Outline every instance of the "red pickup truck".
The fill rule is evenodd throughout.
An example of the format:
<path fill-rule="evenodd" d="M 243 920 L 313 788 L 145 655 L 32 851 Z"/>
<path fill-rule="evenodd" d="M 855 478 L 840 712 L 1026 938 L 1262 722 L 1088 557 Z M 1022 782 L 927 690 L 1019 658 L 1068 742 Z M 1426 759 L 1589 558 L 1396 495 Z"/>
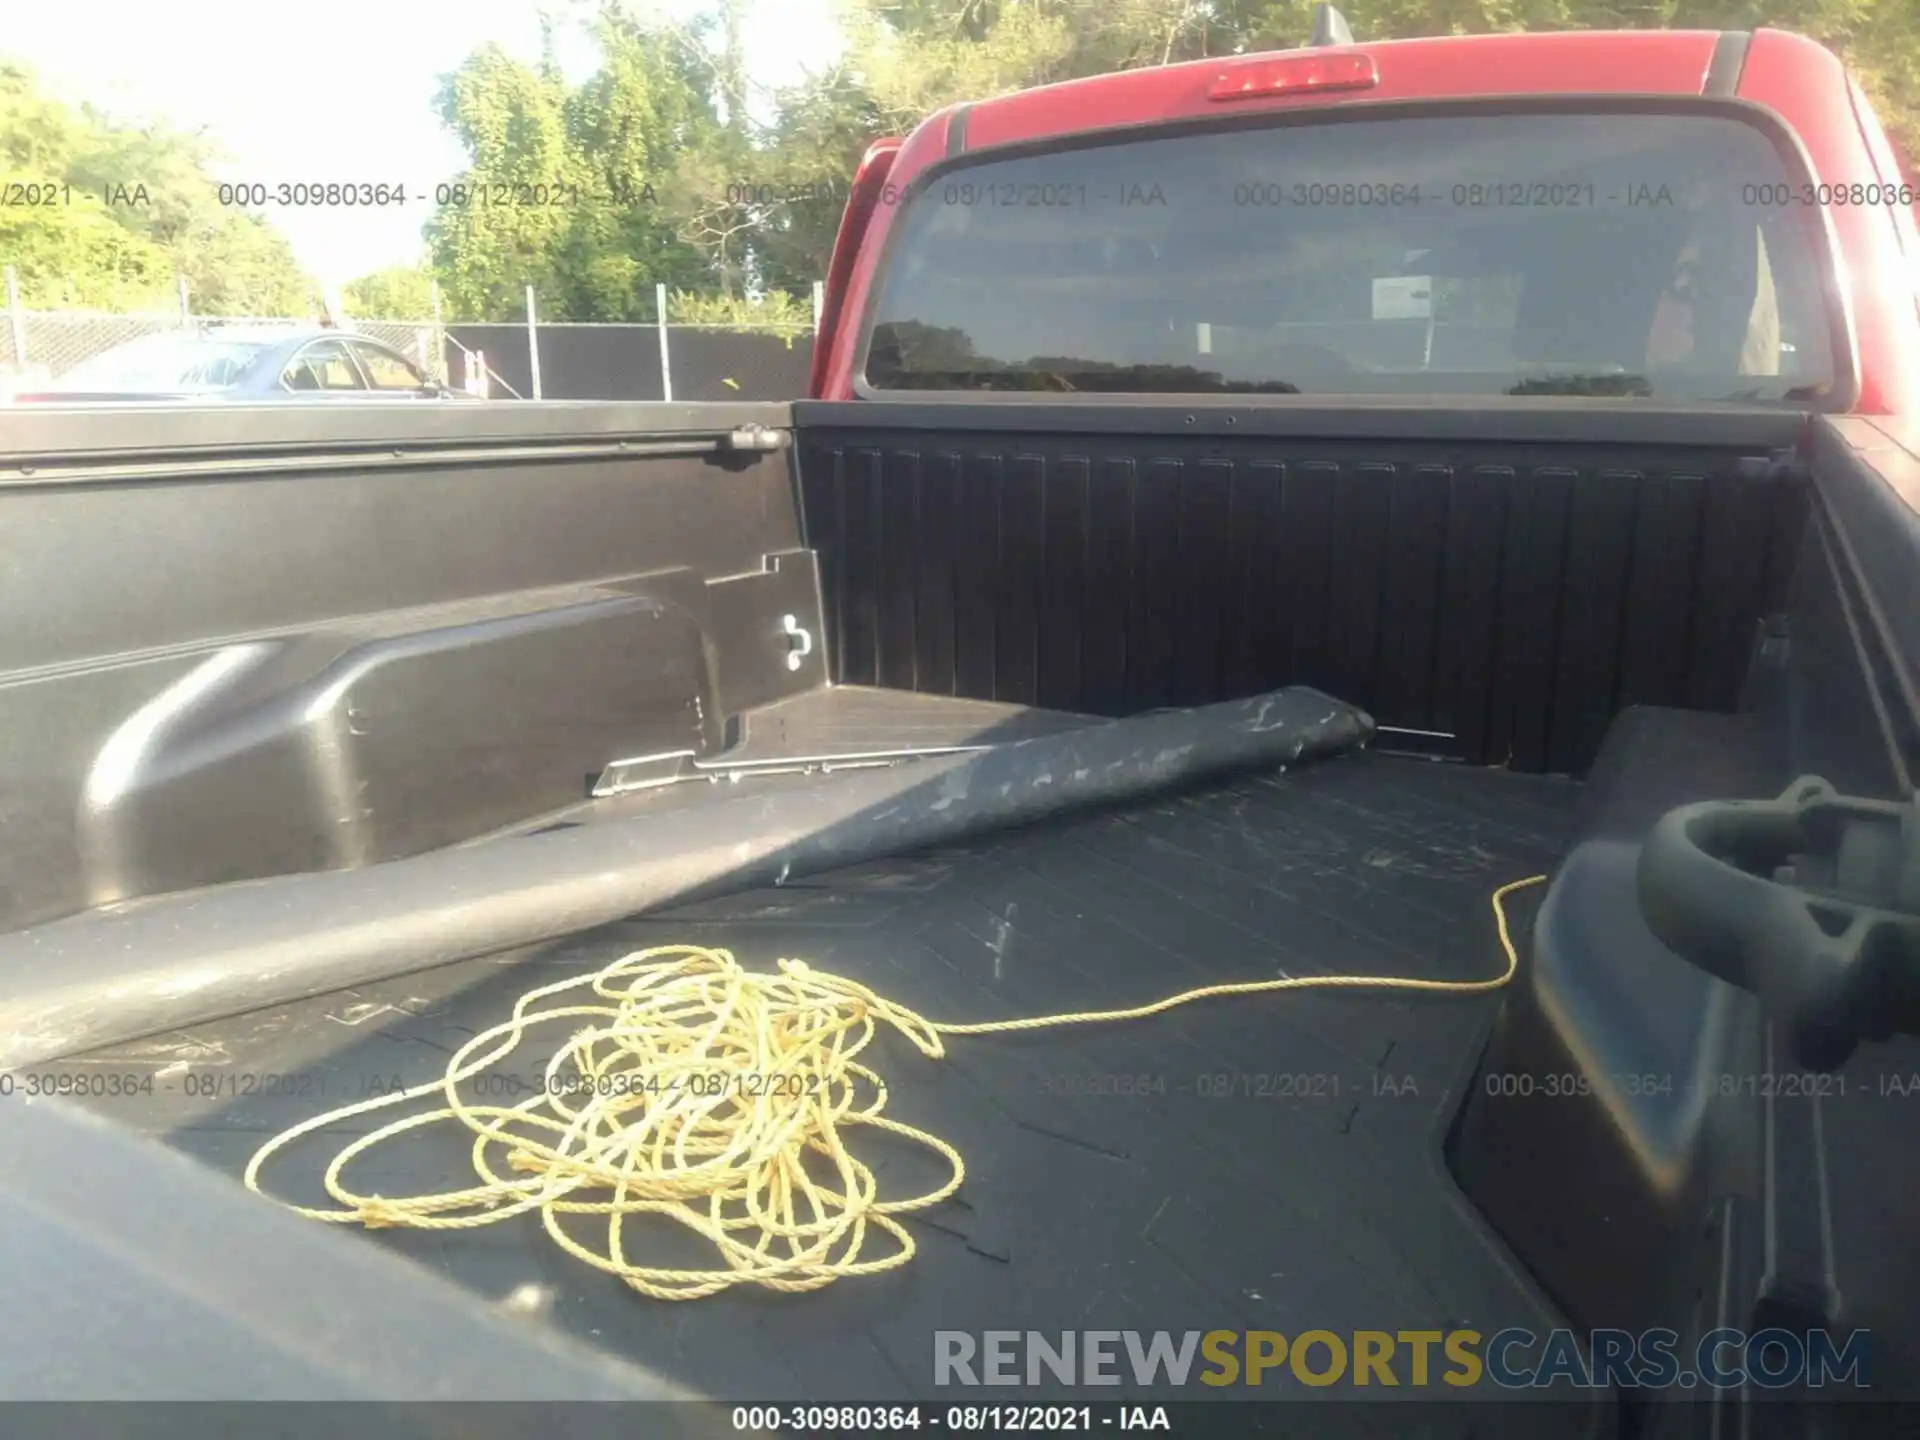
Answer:
<path fill-rule="evenodd" d="M 602 1414 L 602 1434 L 1029 1429 L 1552 1440 L 1910 1433 L 1910 1419 L 1824 1402 L 1920 1398 L 1920 1146 L 1920 444 L 1912 202 L 1881 129 L 1833 56 L 1789 34 L 1575 34 L 1356 44 L 1328 13 L 1311 47 L 1099 78 L 952 108 L 866 157 L 835 254 L 812 397 L 794 403 L 26 407 L 0 421 L 0 1146 L 0 1399 L 719 1399 L 724 1405 Z M 885 1026 L 868 1052 L 896 1117 L 962 1152 L 966 1171 L 861 1129 L 842 1075 L 794 1099 L 792 1045 L 830 1030 L 784 1012 L 753 1033 L 778 1070 L 620 1029 L 600 1070 L 521 1049 L 457 1089 L 468 1114 L 349 1156 L 338 1147 L 400 1112 L 327 1113 L 425 1096 L 537 986 L 594 981 L 644 947 L 721 948 L 758 976 L 787 956 L 949 1025 L 1136 1007 L 1194 987 L 1361 976 L 1453 986 L 1455 993 L 1235 993 L 1124 1024 L 956 1035 L 939 1061 Z M 753 1205 L 731 1189 L 744 1149 L 653 1126 L 663 1055 L 699 1074 L 715 1113 L 756 1124 Z M 319 1226 L 241 1188 L 266 1137 L 315 1126 L 256 1175 L 266 1193 L 373 1227 Z M 853 1157 L 827 1192 L 797 1138 L 832 1110 Z M 507 1156 L 470 1128 L 504 1106 L 551 1125 Z M 584 1435 L 582 1408 L 497 1422 Z M 718 989 L 711 1037 L 749 1013 Z M 426 1191 L 451 1230 L 413 1229 Z"/>

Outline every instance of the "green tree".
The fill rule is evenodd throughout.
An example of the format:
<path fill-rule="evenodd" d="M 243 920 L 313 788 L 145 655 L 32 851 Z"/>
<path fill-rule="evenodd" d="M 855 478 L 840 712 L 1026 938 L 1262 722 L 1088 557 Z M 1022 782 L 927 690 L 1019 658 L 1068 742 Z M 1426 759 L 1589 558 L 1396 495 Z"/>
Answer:
<path fill-rule="evenodd" d="M 586 319 L 651 319 L 655 285 L 738 288 L 738 268 L 729 264 L 732 236 L 703 229 L 703 210 L 711 191 L 724 192 L 725 156 L 739 152 L 742 142 L 728 133 L 715 111 L 716 74 L 704 58 L 703 32 L 644 25 L 609 7 L 592 17 L 592 32 L 601 57 L 600 69 L 567 100 L 567 134 L 588 178 L 565 248 L 559 302 Z"/>
<path fill-rule="evenodd" d="M 530 197 L 560 195 L 583 179 L 567 150 L 564 88 L 556 72 L 527 66 L 495 46 L 478 51 L 444 81 L 439 103 L 441 117 L 471 155 L 471 166 L 453 183 L 454 202 L 439 208 L 427 225 L 426 234 L 436 270 L 446 278 L 447 295 L 458 315 L 500 319 L 520 311 L 525 286 L 551 292 L 554 256 L 568 219 L 562 204 L 512 204 L 524 185 Z"/>
<path fill-rule="evenodd" d="M 42 94 L 27 67 L 0 61 L 0 167 L 8 176 L 64 186 L 62 204 L 0 209 L 0 260 L 15 267 L 29 305 L 133 309 L 175 304 L 176 277 L 186 279 L 196 309 L 204 313 L 281 314 L 303 304 L 312 287 L 284 238 L 258 217 L 221 206 L 214 171 L 223 156 L 203 139 L 158 125 L 132 126 L 113 123 L 89 107 L 71 107 Z"/>
<path fill-rule="evenodd" d="M 896 131 L 896 125 L 850 68 L 844 67 L 814 82 L 783 91 L 777 119 L 760 153 L 757 175 L 790 201 L 767 209 L 754 236 L 759 273 L 764 285 L 802 293 L 826 275 L 852 176 L 873 139 Z"/>
<path fill-rule="evenodd" d="M 738 288 L 739 272 L 733 235 L 713 231 L 702 208 L 728 142 L 713 107 L 713 75 L 687 55 L 680 34 L 642 25 L 609 5 L 585 19 L 601 55 L 599 68 L 584 84 L 570 90 L 552 60 L 530 67 L 491 47 L 469 58 L 443 85 L 440 113 L 472 157 L 462 178 L 469 202 L 440 208 L 427 227 L 433 262 L 456 314 L 494 319 L 523 315 L 525 287 L 534 286 L 542 315 L 552 319 L 632 320 L 652 317 L 655 285 Z"/>
<path fill-rule="evenodd" d="M 402 265 L 388 267 L 350 281 L 342 289 L 342 297 L 351 315 L 369 319 L 424 319 L 432 316 L 434 275 L 425 265 Z"/>
<path fill-rule="evenodd" d="M 127 312 L 155 308 L 167 303 L 173 283 L 170 259 L 166 252 L 120 225 L 96 200 L 88 199 L 71 206 L 0 207 L 0 261 L 14 268 L 24 304 L 32 309 L 82 308 Z"/>

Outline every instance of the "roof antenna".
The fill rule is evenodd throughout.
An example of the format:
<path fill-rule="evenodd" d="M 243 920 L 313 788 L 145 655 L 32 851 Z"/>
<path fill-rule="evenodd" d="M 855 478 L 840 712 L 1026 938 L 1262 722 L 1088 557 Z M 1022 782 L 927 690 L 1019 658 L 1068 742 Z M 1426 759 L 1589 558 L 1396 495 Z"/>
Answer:
<path fill-rule="evenodd" d="M 1354 43 L 1354 38 L 1347 20 L 1332 3 L 1322 3 L 1315 8 L 1313 23 L 1311 45 L 1317 47 L 1350 45 Z"/>

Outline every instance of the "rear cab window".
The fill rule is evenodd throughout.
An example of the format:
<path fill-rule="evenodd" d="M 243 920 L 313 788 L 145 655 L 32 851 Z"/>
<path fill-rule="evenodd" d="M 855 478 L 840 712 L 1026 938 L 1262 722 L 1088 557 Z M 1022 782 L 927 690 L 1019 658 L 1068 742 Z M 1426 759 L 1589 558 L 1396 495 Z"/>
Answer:
<path fill-rule="evenodd" d="M 1801 204 L 1802 180 L 1763 130 L 1721 112 L 1617 111 L 1338 117 L 1081 140 L 1064 148 L 974 161 L 938 172 L 912 192 L 894 227 L 865 342 L 863 390 L 1305 394 L 1590 394 L 1749 401 L 1809 400 L 1834 386 L 1833 332 L 1823 298 L 1815 207 Z"/>

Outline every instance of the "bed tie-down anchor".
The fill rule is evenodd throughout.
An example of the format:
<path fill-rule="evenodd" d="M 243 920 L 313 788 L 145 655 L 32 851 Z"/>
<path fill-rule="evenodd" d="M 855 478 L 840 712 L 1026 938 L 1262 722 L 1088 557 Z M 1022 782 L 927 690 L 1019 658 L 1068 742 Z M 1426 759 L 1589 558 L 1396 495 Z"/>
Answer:
<path fill-rule="evenodd" d="M 798 618 L 791 613 L 782 616 L 782 632 L 788 648 L 785 664 L 791 672 L 801 669 L 805 658 L 813 653 L 814 643 L 811 631 L 800 624 Z"/>

